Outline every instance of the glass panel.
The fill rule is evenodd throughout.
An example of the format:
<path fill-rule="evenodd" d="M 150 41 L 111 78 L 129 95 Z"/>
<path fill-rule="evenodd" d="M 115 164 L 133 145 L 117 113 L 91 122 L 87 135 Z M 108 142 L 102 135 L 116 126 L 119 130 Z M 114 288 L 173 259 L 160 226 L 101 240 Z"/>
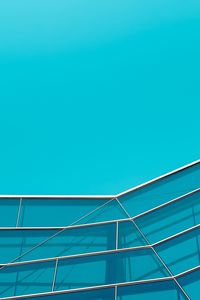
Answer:
<path fill-rule="evenodd" d="M 91 291 L 88 291 L 65 293 L 57 295 L 53 295 L 38 297 L 31 297 L 31 299 L 40 300 L 115 300 L 114 295 L 114 288 L 110 288 L 106 289 L 99 289 Z M 21 299 L 26 300 L 30 300 L 30 298 L 24 297 Z"/>
<path fill-rule="evenodd" d="M 15 227 L 16 225 L 18 211 L 20 200 L 21 199 L 0 199 L 0 210 L 1 214 L 0 223 L 0 227 Z"/>
<path fill-rule="evenodd" d="M 106 225 L 102 225 L 83 227 L 71 229 L 67 229 L 61 232 L 49 241 L 26 254 L 25 254 L 25 253 L 37 245 L 59 232 L 58 230 L 12 230 L 0 231 L 0 263 L 7 263 L 19 256 L 24 254 L 18 261 L 23 261 L 60 256 L 91 252 L 94 252 L 106 250 L 115 249 L 116 243 L 116 224 L 108 224 Z"/>
<path fill-rule="evenodd" d="M 2 264 L 10 262 L 14 259 L 19 256 L 21 252 L 21 248 L 20 246 L 22 242 L 22 240 L 21 233 L 17 230 L 0 230 L 0 264 Z"/>
<path fill-rule="evenodd" d="M 160 255 L 172 272 L 175 275 L 182 272 L 194 267 L 200 265 L 200 229 L 198 229 L 182 235 L 164 243 L 156 247 L 156 250 Z"/>
<path fill-rule="evenodd" d="M 118 248 L 127 248 L 145 245 L 146 243 L 142 236 L 135 226 L 133 222 L 129 221 L 125 222 L 120 222 L 118 226 L 118 230 L 119 234 L 118 239 Z"/>
<path fill-rule="evenodd" d="M 58 264 L 58 269 L 56 281 L 55 290 L 64 290 L 84 287 L 101 285 L 114 283 L 154 278 L 160 277 L 164 277 L 168 275 L 163 266 L 159 262 L 151 249 L 143 250 L 118 252 L 110 254 L 92 256 L 70 259 L 60 260 Z"/>
<path fill-rule="evenodd" d="M 191 227 L 200 223 L 200 192 L 196 192 L 196 193 L 190 196 L 183 198 L 183 199 L 169 205 L 151 213 L 137 219 L 135 221 L 137 224 L 148 238 L 151 243 L 159 241 L 165 238 Z"/>
<path fill-rule="evenodd" d="M 198 271 L 192 271 L 194 272 L 190 273 L 189 274 L 182 277 L 178 278 L 178 281 L 184 289 L 190 298 L 192 300 L 199 300 L 199 296 L 200 278 L 200 270 L 196 270 Z"/>
<path fill-rule="evenodd" d="M 6 263 L 10 262 L 14 260 L 18 257 L 24 254 L 24 253 L 40 243 L 49 237 L 57 232 L 57 230 L 21 230 L 17 229 L 19 230 L 0 230 L 0 263 Z M 18 261 L 28 260 L 28 256 L 24 256 L 19 260 L 15 260 Z M 32 255 L 32 259 L 42 258 L 37 255 L 33 256 L 31 251 L 30 256 Z M 46 250 L 46 255 L 50 249 Z M 37 249 L 33 250 L 36 252 L 37 254 Z M 43 247 L 45 246 L 44 244 Z"/>
<path fill-rule="evenodd" d="M 104 222 L 105 221 L 121 219 L 128 218 L 128 217 L 117 201 L 114 199 L 115 200 L 111 201 L 107 204 L 89 216 L 78 222 L 79 224 L 88 223 Z"/>
<path fill-rule="evenodd" d="M 55 261 L 50 262 L 42 263 L 36 263 L 25 265 L 18 266 L 6 267 L 0 270 L 0 297 L 10 297 L 20 295 L 24 295 L 37 293 L 50 291 L 51 289 L 55 265 Z"/>
<path fill-rule="evenodd" d="M 115 224 L 109 224 L 107 225 L 99 226 L 83 227 L 75 229 L 68 229 L 60 233 L 56 236 L 43 245 L 39 247 L 33 251 L 25 255 L 24 259 L 27 260 L 49 257 L 70 255 L 75 254 L 91 252 L 96 252 L 106 250 L 115 249 Z M 27 240 L 31 240 L 30 236 Z"/>
<path fill-rule="evenodd" d="M 164 178 L 157 181 L 138 190 L 129 193 L 119 198 L 119 199 L 124 206 L 132 217 L 143 212 L 152 208 L 175 198 L 200 187 L 200 163 L 199 163 L 180 172 Z"/>
<path fill-rule="evenodd" d="M 45 199 L 25 199 L 22 206 L 19 226 L 28 227 L 43 227 L 64 226 L 71 225 L 82 217 L 91 212 L 102 205 L 109 200 L 87 199 L 55 199 L 51 200 Z"/>
<path fill-rule="evenodd" d="M 131 299 L 144 300 L 151 299 L 158 300 L 162 299 L 163 300 L 183 300 L 185 299 L 180 290 L 174 282 L 175 281 L 169 280 L 171 281 L 156 282 L 152 283 L 148 283 L 137 285 L 130 286 L 118 287 L 118 295 L 117 300 L 133 300 Z"/>

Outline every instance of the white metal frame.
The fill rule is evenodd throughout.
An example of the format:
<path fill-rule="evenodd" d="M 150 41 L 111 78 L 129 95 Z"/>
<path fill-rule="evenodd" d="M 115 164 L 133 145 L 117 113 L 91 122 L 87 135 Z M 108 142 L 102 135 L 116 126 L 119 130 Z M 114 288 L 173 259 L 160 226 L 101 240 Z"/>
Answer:
<path fill-rule="evenodd" d="M 157 282 L 173 281 L 172 277 L 170 276 L 168 277 L 164 277 L 152 279 L 142 280 L 138 281 L 124 282 L 120 283 L 103 285 L 95 286 L 80 288 L 65 290 L 46 292 L 34 294 L 30 294 L 24 295 L 0 298 L 1 299 L 9 300 L 12 299 L 16 299 L 33 298 L 33 297 L 37 299 L 37 297 L 46 296 L 65 294 L 71 294 L 69 293 L 88 291 L 98 290 L 118 287 L 129 286 L 139 285 Z M 173 276 L 177 279 L 199 270 L 200 270 L 200 265 L 198 266 L 190 269 L 186 271 L 180 273 L 175 276 Z"/>
<path fill-rule="evenodd" d="M 197 193 L 200 192 L 200 188 L 199 188 L 184 194 L 178 197 L 164 203 L 160 205 L 154 207 L 148 210 L 129 218 L 118 219 L 106 221 L 100 221 L 93 223 L 89 223 L 73 225 L 70 225 L 58 227 L 54 226 L 55 227 L 18 227 L 20 226 L 12 227 L 0 227 L 0 231 L 3 230 L 51 230 L 74 229 L 84 227 L 97 226 L 115 223 L 118 222 L 118 223 L 130 221 L 134 219 L 134 220 L 149 214 L 160 209 L 165 207 L 173 203 L 177 202 L 186 198 L 187 197 Z M 87 216 L 84 215 L 81 219 L 85 218 L 90 214 L 108 204 L 112 201 L 116 200 L 117 198 L 116 197 L 109 200 L 105 203 L 99 207 L 97 207 L 94 211 L 90 212 Z M 75 222 L 73 223 L 77 223 L 81 220 L 80 219 Z"/>
<path fill-rule="evenodd" d="M 57 256 L 32 260 L 15 262 L 11 262 L 3 264 L 0 264 L 0 270 L 4 268 L 5 267 L 10 267 L 24 265 L 36 263 L 46 262 L 59 260 L 63 260 L 77 258 L 92 256 L 99 256 L 107 254 L 117 253 L 124 252 L 135 251 L 147 249 L 158 246 L 178 237 L 197 229 L 200 229 L 200 224 L 193 226 L 166 238 L 162 240 L 158 241 L 154 243 L 150 243 L 145 245 L 132 247 L 122 248 L 118 248 L 118 231 L 116 231 L 116 248 L 114 249 L 100 251 L 94 252 L 88 252 L 69 255 L 63 256 Z"/>
<path fill-rule="evenodd" d="M 80 288 L 65 290 L 47 292 L 35 294 L 29 294 L 21 296 L 16 296 L 0 298 L 1 299 L 17 299 L 30 298 L 37 297 L 54 295 L 67 294 L 78 292 L 91 291 L 105 289 L 118 287 L 129 286 L 145 284 L 157 282 L 169 281 L 173 281 L 171 277 L 161 277 L 163 278 L 150 279 L 137 281 L 125 282 L 114 284 L 110 284 L 94 286 L 88 287 Z"/>
<path fill-rule="evenodd" d="M 0 230 L 55 230 L 59 230 L 55 234 L 39 244 L 25 252 L 22 256 L 15 258 L 15 260 L 6 264 L 1 264 L 0 270 L 6 267 L 15 266 L 45 261 L 55 260 L 55 266 L 51 292 L 27 295 L 10 297 L 0 299 L 20 299 L 45 295 L 59 294 L 75 292 L 86 290 L 90 290 L 113 287 L 115 290 L 115 300 L 117 299 L 117 287 L 122 286 L 137 284 L 143 284 L 145 283 L 169 280 L 173 280 L 180 290 L 188 300 L 191 299 L 176 279 L 180 277 L 197 270 L 200 266 L 195 267 L 177 275 L 174 275 L 158 254 L 154 247 L 188 232 L 195 229 L 199 228 L 200 224 L 194 226 L 164 239 L 153 244 L 150 243 L 144 234 L 135 222 L 136 219 L 155 211 L 200 191 L 200 188 L 164 203 L 135 216 L 131 217 L 120 201 L 121 197 L 127 194 L 143 188 L 169 176 L 175 174 L 200 163 L 200 159 L 196 161 L 147 182 L 125 191 L 116 195 L 0 195 L 0 199 L 20 199 L 17 216 L 16 227 L 1 227 Z M 103 285 L 70 290 L 58 291 L 54 291 L 54 287 L 56 279 L 58 264 L 59 259 L 65 259 L 110 253 L 136 250 L 143 249 L 147 249 L 151 248 L 161 263 L 168 272 L 170 276 L 168 277 L 137 281 L 114 284 Z M 96 252 L 71 255 L 66 256 L 56 257 L 20 262 L 16 262 L 17 259 L 25 255 L 36 248 L 42 245 L 65 230 L 90 226 L 98 226 L 108 224 L 116 223 L 116 249 Z M 19 227 L 20 211 L 21 211 L 22 201 L 25 201 L 29 199 L 39 200 L 44 199 L 52 200 L 61 199 L 89 199 L 94 199 L 107 200 L 107 201 L 68 226 L 64 227 Z M 135 226 L 137 230 L 147 242 L 148 245 L 129 248 L 118 249 L 118 226 L 120 222 L 125 222 L 130 220 Z M 116 201 L 120 206 L 127 216 L 127 218 L 123 219 L 102 222 L 85 224 L 76 224 L 80 221 L 112 201 Z"/>
<path fill-rule="evenodd" d="M 107 224 L 112 224 L 116 223 L 117 228 L 116 229 L 116 247 L 118 247 L 118 226 L 119 222 L 129 221 L 133 221 L 138 218 L 144 215 L 148 214 L 165 206 L 183 199 L 200 191 L 200 189 L 198 189 L 179 197 L 174 199 L 168 202 L 147 211 L 143 213 L 132 218 L 130 217 L 123 219 L 111 221 L 107 221 L 98 223 L 93 223 L 69 226 L 63 227 L 53 235 L 48 238 L 22 254 L 10 262 L 6 264 L 0 264 L 0 270 L 8 266 L 12 265 L 12 266 L 16 265 L 32 263 L 37 262 L 43 262 L 57 259 L 57 258 L 61 259 L 65 259 L 69 258 L 86 256 L 93 255 L 97 255 L 115 252 L 117 249 L 94 252 L 90 252 L 81 254 L 77 254 L 65 256 L 47 258 L 34 260 L 25 261 L 17 262 L 15 261 L 43 245 L 66 230 L 78 228 L 82 228 L 90 226 L 99 226 Z M 176 237 L 199 227 L 199 224 L 183 231 L 168 237 L 164 239 L 149 245 L 143 246 L 134 247 L 118 249 L 118 251 L 125 251 L 136 250 L 153 247 L 165 242 Z M 85 216 L 80 218 L 77 222 L 85 217 L 86 217 L 101 208 L 115 199 L 115 198 L 105 203 L 99 207 L 98 207 L 91 212 L 87 213 Z M 24 228 L 15 227 L 11 229 L 14 230 L 23 230 Z M 1 230 L 12 230 L 9 228 L 1 228 Z M 35 230 L 38 228 L 25 228 L 31 230 Z M 38 230 L 44 229 L 43 227 Z"/>

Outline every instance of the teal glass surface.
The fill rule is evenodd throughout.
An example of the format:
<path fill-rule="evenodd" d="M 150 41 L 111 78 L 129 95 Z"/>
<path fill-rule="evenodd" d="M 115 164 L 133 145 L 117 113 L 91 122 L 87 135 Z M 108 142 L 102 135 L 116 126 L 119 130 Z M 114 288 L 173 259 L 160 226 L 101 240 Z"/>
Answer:
<path fill-rule="evenodd" d="M 189 269 L 196 267 L 200 265 L 200 229 L 196 229 L 177 237 L 162 244 L 154 248 L 159 254 L 174 275 L 176 275 Z"/>
<path fill-rule="evenodd" d="M 93 286 L 139 280 L 148 279 L 159 277 L 164 277 L 168 275 L 165 269 L 161 264 L 151 249 L 135 251 L 126 251 L 115 253 L 98 255 L 71 259 L 59 260 L 55 288 L 55 290 L 65 290 Z"/>
<path fill-rule="evenodd" d="M 184 230 L 196 225 L 200 223 L 200 192 L 196 192 L 196 193 L 190 196 L 184 198 L 176 202 L 169 204 L 169 205 L 143 216 L 135 220 L 136 224 L 140 227 L 151 243 L 153 243 L 161 240 Z"/>
<path fill-rule="evenodd" d="M 3 209 L 8 210 L 7 203 L 11 202 L 12 213 L 15 217 L 16 223 L 14 228 L 0 228 L 0 263 L 19 261 L 16 265 L 4 265 L 0 270 L 0 298 L 9 297 L 13 300 L 15 296 L 46 293 L 51 292 L 70 292 L 63 296 L 71 298 L 86 297 L 79 289 L 96 288 L 100 291 L 101 286 L 110 284 L 119 286 L 114 291 L 114 299 L 125 300 L 134 298 L 143 300 L 148 297 L 158 298 L 186 299 L 181 290 L 175 282 L 171 274 L 177 275 L 180 282 L 190 275 L 183 276 L 178 274 L 200 266 L 199 244 L 200 228 L 190 228 L 200 223 L 200 192 L 196 191 L 146 214 L 138 216 L 133 220 L 125 220 L 129 216 L 116 199 L 111 200 L 89 199 L 61 199 L 25 199 L 21 202 L 17 199 L 11 199 L 3 202 Z M 113 287 L 110 294 L 93 291 L 84 291 L 89 299 L 105 299 L 113 296 Z M 196 281 L 188 280 L 180 284 L 188 289 L 188 294 L 196 293 L 197 286 Z M 155 251 L 150 247 L 135 249 L 124 249 L 127 248 L 148 245 L 147 240 L 152 244 L 177 233 L 181 234 L 153 246 Z M 69 226 L 63 229 L 54 226 L 71 222 L 76 217 L 75 226 Z M 49 261 L 36 261 L 40 259 L 49 259 Z M 23 228 L 31 225 L 33 228 Z M 108 254 L 104 252 L 110 250 Z M 153 280 L 150 284 L 149 280 Z"/>
<path fill-rule="evenodd" d="M 147 244 L 145 240 L 132 221 L 128 221 L 124 222 L 119 222 L 118 227 L 118 248 L 128 248 L 133 247 L 146 245 Z"/>
<path fill-rule="evenodd" d="M 50 257 L 71 255 L 91 252 L 95 252 L 113 249 L 115 248 L 115 233 L 116 229 L 114 224 L 110 224 L 102 226 L 80 227 L 76 229 L 67 229 L 59 233 L 54 237 L 45 243 L 41 246 L 35 249 L 23 257 L 24 260 L 31 260 L 33 259 Z"/>
<path fill-rule="evenodd" d="M 1 264 L 10 262 L 11 261 L 19 256 L 21 252 L 21 247 L 23 236 L 23 235 L 19 230 L 19 232 L 15 230 L 0 230 L 0 262 Z"/>
<path fill-rule="evenodd" d="M 72 229 L 65 229 L 64 231 L 56 230 L 14 230 L 0 230 L 0 263 L 7 263 L 21 256 L 23 256 L 15 261 L 23 261 L 54 257 L 85 253 L 90 252 L 94 252 L 115 249 L 116 245 L 116 224 L 108 224 L 106 225 L 101 225 L 85 227 L 80 227 Z M 48 241 L 42 244 L 42 243 L 48 239 Z M 35 247 L 40 244 L 41 244 L 39 247 Z"/>
<path fill-rule="evenodd" d="M 179 277 L 178 280 L 178 281 L 187 293 L 190 298 L 190 299 L 195 300 L 199 300 L 199 295 L 200 277 L 200 270 L 196 270 L 184 276 Z"/>
<path fill-rule="evenodd" d="M 42 258 L 72 255 L 79 254 L 109 250 L 114 249 L 116 244 L 115 233 L 115 224 L 110 224 L 106 225 L 86 227 L 82 227 L 75 229 L 67 229 L 59 233 L 54 237 L 42 245 L 24 256 L 22 260 L 30 260 Z"/>
<path fill-rule="evenodd" d="M 27 259 L 24 256 L 20 259 L 16 259 L 25 253 L 27 251 L 34 247 L 45 239 L 49 237 L 51 235 L 55 234 L 56 231 L 52 231 L 48 230 L 44 232 L 40 231 L 36 231 L 34 230 L 30 232 L 25 230 L 0 230 L 0 263 L 8 263 L 14 261 L 22 261 Z M 41 258 L 36 255 L 35 258 Z"/>
<path fill-rule="evenodd" d="M 0 221 L 0 226 L 3 227 L 15 227 L 17 222 L 17 218 L 19 205 L 19 199 L 0 199 L 0 210 L 1 214 Z"/>
<path fill-rule="evenodd" d="M 38 227 L 65 226 L 70 225 L 78 221 L 78 220 L 107 202 L 109 200 L 87 199 L 54 199 L 24 199 L 22 205 L 20 217 L 19 226 L 28 227 Z"/>
<path fill-rule="evenodd" d="M 115 300 L 115 295 L 114 288 L 108 288 L 104 289 L 100 289 L 89 291 L 83 291 L 74 293 L 74 292 L 67 293 L 42 296 L 42 297 L 39 296 L 31 298 L 32 299 L 37 300 Z M 22 300 L 26 300 L 30 299 L 30 298 L 22 297 Z"/>
<path fill-rule="evenodd" d="M 118 295 L 117 300 L 133 300 L 131 299 L 144 300 L 150 299 L 159 300 L 185 300 L 186 298 L 178 287 L 174 282 L 173 280 L 168 280 L 170 281 L 158 282 L 150 283 L 146 283 L 141 285 L 127 286 L 118 288 Z"/>
<path fill-rule="evenodd" d="M 129 218 L 128 217 L 127 215 L 124 211 L 119 204 L 116 199 L 112 199 L 114 200 L 108 202 L 107 204 L 103 206 L 99 209 L 93 213 L 83 219 L 78 222 L 78 224 L 95 223 L 106 221 Z"/>
<path fill-rule="evenodd" d="M 54 260 L 53 262 L 37 263 L 30 264 L 17 266 L 11 266 L 0 269 L 0 297 L 11 297 L 21 295 L 33 294 L 51 291 L 52 284 L 55 264 Z"/>
<path fill-rule="evenodd" d="M 133 217 L 139 214 L 173 199 L 183 195 L 196 189 L 200 187 L 200 163 L 195 165 L 180 172 L 159 180 L 143 188 L 129 193 L 119 198 L 121 202 L 125 207 L 130 215 Z"/>

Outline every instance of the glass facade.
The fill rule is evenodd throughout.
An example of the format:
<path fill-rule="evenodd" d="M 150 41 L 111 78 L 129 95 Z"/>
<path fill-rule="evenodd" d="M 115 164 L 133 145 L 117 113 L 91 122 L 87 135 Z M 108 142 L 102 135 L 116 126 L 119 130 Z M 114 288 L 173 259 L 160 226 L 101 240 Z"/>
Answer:
<path fill-rule="evenodd" d="M 90 300 L 169 299 L 199 299 L 200 281 L 200 160 L 138 187 L 115 196 L 89 196 L 71 197 L 65 196 L 33 197 L 20 196 L 13 197 L 5 196 L 0 198 L 1 217 L 0 222 L 0 299 L 71 300 Z"/>

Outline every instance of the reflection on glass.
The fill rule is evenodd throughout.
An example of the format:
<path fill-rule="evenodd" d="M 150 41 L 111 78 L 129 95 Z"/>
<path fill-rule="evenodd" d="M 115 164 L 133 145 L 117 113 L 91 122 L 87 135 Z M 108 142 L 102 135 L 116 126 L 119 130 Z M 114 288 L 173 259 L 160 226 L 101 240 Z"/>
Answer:
<path fill-rule="evenodd" d="M 200 187 L 200 180 L 199 182 L 200 174 L 200 163 L 179 172 L 164 178 L 142 188 L 135 191 L 129 193 L 119 198 L 121 202 L 125 207 L 130 215 L 133 217 L 152 208 L 192 191 Z"/>
<path fill-rule="evenodd" d="M 55 265 L 54 261 L 50 262 L 40 263 L 35 263 L 31 264 L 5 267 L 5 268 L 0 270 L 0 297 L 10 297 L 14 296 L 32 294 L 36 293 L 47 292 L 51 290 L 54 269 Z"/>
<path fill-rule="evenodd" d="M 121 287 L 118 288 L 118 295 L 117 300 L 133 300 L 131 299 L 144 300 L 150 299 L 159 300 L 184 300 L 185 298 L 182 293 L 181 291 L 175 283 L 171 280 L 167 281 L 150 283 L 146 283 L 141 285 L 137 285 Z"/>
<path fill-rule="evenodd" d="M 194 272 L 190 273 L 189 274 L 182 277 L 178 278 L 178 282 L 182 285 L 184 289 L 190 298 L 192 300 L 199 300 L 199 295 L 200 277 L 200 270 L 196 270 L 198 271 L 192 271 Z"/>
<path fill-rule="evenodd" d="M 17 222 L 17 218 L 18 212 L 19 207 L 20 199 L 0 199 L 0 210 L 1 214 L 0 221 L 0 227 L 15 227 Z"/>
<path fill-rule="evenodd" d="M 137 224 L 148 238 L 151 243 L 153 243 L 175 234 L 200 223 L 200 192 L 196 192 L 196 193 L 190 196 L 184 198 L 179 201 L 172 203 L 169 205 L 137 219 L 135 221 Z"/>
<path fill-rule="evenodd" d="M 116 245 L 116 223 L 112 224 L 91 226 L 68 229 L 63 230 L 65 231 L 53 230 L 7 230 L 0 230 L 0 263 L 6 263 L 10 262 L 18 257 L 23 256 L 15 261 L 23 261 L 54 257 L 71 255 L 115 249 Z M 53 237 L 45 243 L 34 249 L 33 248 L 54 235 Z"/>
<path fill-rule="evenodd" d="M 107 204 L 79 222 L 78 222 L 79 224 L 94 223 L 108 221 L 112 220 L 123 219 L 127 218 L 127 216 L 126 214 L 117 201 L 114 199 Z"/>
<path fill-rule="evenodd" d="M 22 205 L 20 217 L 19 226 L 28 227 L 40 227 L 67 226 L 77 221 L 84 216 L 107 202 L 109 200 L 93 199 L 49 199 L 51 200 L 45 199 L 24 199 Z"/>
<path fill-rule="evenodd" d="M 146 250 L 125 251 L 108 254 L 78 258 L 68 259 L 59 261 L 55 290 L 63 290 L 93 286 L 139 280 L 168 276 L 164 267 L 160 263 L 151 249 L 144 249 Z"/>
<path fill-rule="evenodd" d="M 200 265 L 200 229 L 197 229 L 179 236 L 164 243 L 156 247 L 155 249 L 159 254 L 168 266 L 172 272 L 175 275 L 197 266 Z"/>
<path fill-rule="evenodd" d="M 136 227 L 132 221 L 129 221 L 125 222 L 120 222 L 118 226 L 119 237 L 118 240 L 118 248 L 128 248 L 132 247 L 141 246 L 145 245 L 146 243 L 143 237 Z"/>

